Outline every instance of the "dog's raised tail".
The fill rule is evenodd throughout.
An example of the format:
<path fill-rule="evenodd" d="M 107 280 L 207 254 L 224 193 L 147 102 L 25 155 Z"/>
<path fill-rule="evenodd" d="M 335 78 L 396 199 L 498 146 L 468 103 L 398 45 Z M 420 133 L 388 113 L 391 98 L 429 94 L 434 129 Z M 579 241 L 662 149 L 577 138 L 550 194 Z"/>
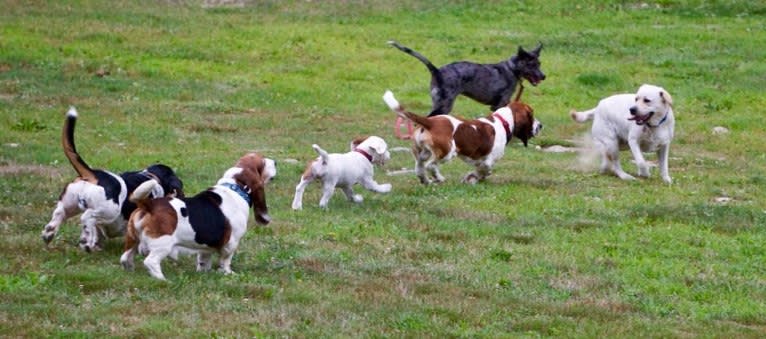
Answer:
<path fill-rule="evenodd" d="M 579 112 L 575 110 L 574 109 L 570 111 L 570 117 L 575 121 L 579 123 L 583 123 L 589 120 L 592 120 L 595 114 L 595 108 L 590 110 L 586 111 Z"/>
<path fill-rule="evenodd" d="M 441 84 L 441 76 L 439 72 L 437 67 L 432 64 L 428 59 L 419 53 L 407 47 L 400 44 L 397 41 L 391 40 L 387 43 L 398 49 L 416 58 L 424 64 L 428 69 L 432 76 L 436 77 L 437 82 Z"/>
<path fill-rule="evenodd" d="M 430 128 L 431 124 L 427 117 L 420 116 L 414 113 L 405 110 L 394 96 L 390 90 L 387 90 L 382 97 L 384 101 L 392 111 L 396 112 L 398 116 L 411 121 L 428 129 Z"/>
<path fill-rule="evenodd" d="M 140 184 L 132 193 L 129 198 L 130 201 L 136 204 L 141 208 L 142 206 L 146 206 L 149 200 L 156 196 L 157 188 L 161 187 L 158 181 L 154 179 L 150 179 Z"/>
<path fill-rule="evenodd" d="M 327 152 L 319 146 L 316 144 L 312 144 L 312 148 L 317 152 L 322 160 L 323 163 L 326 164 L 328 160 L 329 156 L 328 152 Z"/>
<path fill-rule="evenodd" d="M 62 132 L 62 145 L 65 155 L 81 179 L 93 183 L 97 183 L 97 178 L 93 170 L 80 156 L 77 152 L 74 138 L 74 134 L 78 113 L 74 107 L 70 107 L 66 115 L 66 118 Z"/>

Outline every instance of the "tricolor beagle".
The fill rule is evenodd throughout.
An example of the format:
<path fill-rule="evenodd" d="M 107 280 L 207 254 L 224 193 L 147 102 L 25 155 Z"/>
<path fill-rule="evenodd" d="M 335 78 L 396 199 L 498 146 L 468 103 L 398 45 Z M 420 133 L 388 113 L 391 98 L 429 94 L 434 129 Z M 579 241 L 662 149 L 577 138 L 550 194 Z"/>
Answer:
<path fill-rule="evenodd" d="M 406 111 L 395 98 L 391 91 L 387 91 L 383 97 L 387 105 L 401 117 L 411 120 L 418 126 L 413 137 L 413 151 L 416 161 L 416 173 L 422 184 L 432 183 L 425 173 L 427 169 L 435 181 L 440 182 L 445 180 L 439 170 L 438 165 L 449 160 L 457 155 L 467 163 L 475 166 L 476 170 L 469 173 L 463 178 L 463 182 L 474 184 L 490 175 L 493 164 L 503 156 L 507 144 L 513 135 L 519 137 L 526 146 L 529 139 L 538 134 L 543 125 L 533 117 L 533 108 L 518 100 L 521 94 L 521 89 L 515 100 L 508 105 L 497 110 L 487 117 L 474 120 L 463 119 L 449 115 L 441 115 L 425 117 Z"/>
<path fill-rule="evenodd" d="M 161 269 L 161 261 L 168 256 L 175 257 L 179 253 L 197 253 L 197 271 L 208 271 L 211 267 L 211 257 L 214 252 L 218 253 L 220 269 L 226 274 L 232 273 L 231 260 L 247 227 L 250 206 L 252 206 L 257 224 L 268 224 L 270 220 L 266 203 L 264 186 L 276 173 L 275 162 L 256 153 L 248 153 L 239 159 L 235 166 L 227 170 L 214 186 L 190 198 L 176 198 L 168 197 L 157 199 L 150 199 L 150 192 L 159 184 L 155 181 L 151 180 L 140 185 L 129 199 L 139 206 L 129 219 L 125 240 L 125 250 L 119 260 L 125 269 L 132 269 L 135 252 L 139 250 L 146 257 L 144 263 L 151 276 L 161 280 L 165 279 Z"/>
<path fill-rule="evenodd" d="M 160 164 L 152 165 L 141 171 L 126 172 L 118 175 L 108 171 L 90 168 L 75 150 L 74 133 L 78 113 L 72 106 L 67 113 L 62 135 L 62 145 L 67 158 L 78 174 L 77 178 L 66 186 L 60 196 L 51 218 L 42 231 L 42 237 L 46 244 L 50 243 L 57 233 L 60 225 L 68 219 L 84 211 L 81 217 L 82 228 L 79 245 L 85 251 L 101 250 L 104 237 L 123 236 L 128 218 L 137 206 L 126 200 L 136 187 L 147 180 L 154 179 L 160 183 L 151 193 L 151 197 L 161 197 L 166 195 L 183 196 L 183 184 L 170 167 Z"/>

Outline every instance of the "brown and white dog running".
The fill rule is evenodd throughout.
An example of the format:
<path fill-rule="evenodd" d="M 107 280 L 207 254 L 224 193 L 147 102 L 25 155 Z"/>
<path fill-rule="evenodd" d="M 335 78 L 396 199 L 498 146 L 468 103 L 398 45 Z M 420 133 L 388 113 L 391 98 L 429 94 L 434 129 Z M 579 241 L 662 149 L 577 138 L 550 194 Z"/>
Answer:
<path fill-rule="evenodd" d="M 232 273 L 231 262 L 240 240 L 247 230 L 249 211 L 251 205 L 254 212 L 255 220 L 258 224 L 268 224 L 271 219 L 268 214 L 264 186 L 276 173 L 275 162 L 256 153 L 249 153 L 241 157 L 234 167 L 228 169 L 218 181 L 216 185 L 190 198 L 170 198 L 150 199 L 149 192 L 157 185 L 157 181 L 149 181 L 139 186 L 130 198 L 139 206 L 129 220 L 126 235 L 125 250 L 120 259 L 122 265 L 127 271 L 133 268 L 134 255 L 137 250 L 146 256 L 144 263 L 151 276 L 165 281 L 161 268 L 161 261 L 168 256 L 174 258 L 180 253 L 197 253 L 197 271 L 208 271 L 211 267 L 211 255 L 218 252 L 220 269 L 226 274 Z"/>
<path fill-rule="evenodd" d="M 521 89 L 516 99 L 507 106 L 497 110 L 487 117 L 471 120 L 448 115 L 425 117 L 406 111 L 394 97 L 391 91 L 385 92 L 383 99 L 389 107 L 400 116 L 410 120 L 418 125 L 413 138 L 413 152 L 416 162 L 416 173 L 422 184 L 432 183 L 426 174 L 427 170 L 437 183 L 445 180 L 439 170 L 439 164 L 458 156 L 467 163 L 475 166 L 476 170 L 465 175 L 463 182 L 473 184 L 484 179 L 491 174 L 491 170 L 496 161 L 504 155 L 505 147 L 513 136 L 517 136 L 526 146 L 529 139 L 538 134 L 543 125 L 533 117 L 533 108 L 519 100 Z"/>
<path fill-rule="evenodd" d="M 167 195 L 183 197 L 183 184 L 170 167 L 160 164 L 154 164 L 141 171 L 129 171 L 119 175 L 105 170 L 92 169 L 78 154 L 75 146 L 74 133 L 78 114 L 73 106 L 68 111 L 62 133 L 62 144 L 65 155 L 79 176 L 66 186 L 60 196 L 51 218 L 42 231 L 42 238 L 46 244 L 50 243 L 56 235 L 61 224 L 68 219 L 81 213 L 82 227 L 79 246 L 88 252 L 102 249 L 102 241 L 107 237 L 115 237 L 124 235 L 125 226 L 130 215 L 137 206 L 126 199 L 138 185 L 153 178 L 161 183 L 151 192 L 151 197 L 161 197 Z"/>

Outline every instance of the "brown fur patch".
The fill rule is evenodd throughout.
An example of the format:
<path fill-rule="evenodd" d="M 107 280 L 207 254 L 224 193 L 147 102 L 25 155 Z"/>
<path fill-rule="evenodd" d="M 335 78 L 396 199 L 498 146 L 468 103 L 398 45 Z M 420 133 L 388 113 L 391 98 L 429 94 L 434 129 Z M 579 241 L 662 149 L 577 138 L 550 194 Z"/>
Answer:
<path fill-rule="evenodd" d="M 243 169 L 242 172 L 233 177 L 236 181 L 244 185 L 249 189 L 252 206 L 256 221 L 263 224 L 269 222 L 262 217 L 268 215 L 268 209 L 266 203 L 264 187 L 265 183 L 262 176 L 265 166 L 265 160 L 262 155 L 255 153 L 248 153 L 239 159 L 235 166 Z"/>
<path fill-rule="evenodd" d="M 360 136 L 362 137 L 358 137 L 352 140 L 351 143 L 352 148 L 354 148 L 356 147 L 367 139 L 370 136 Z"/>
<path fill-rule="evenodd" d="M 428 118 L 431 127 L 427 129 L 430 136 L 430 143 L 431 149 L 435 156 L 440 159 L 448 155 L 452 147 L 453 131 L 453 126 L 451 122 L 448 118 L 441 116 L 436 116 Z M 429 141 L 428 139 L 423 141 Z"/>
<path fill-rule="evenodd" d="M 513 135 L 521 140 L 526 144 L 529 139 L 533 137 L 534 119 L 534 111 L 531 106 L 519 101 L 516 101 L 509 104 L 513 114 L 514 122 Z"/>
<path fill-rule="evenodd" d="M 302 179 L 306 180 L 310 179 L 314 177 L 314 172 L 313 174 L 312 167 L 313 165 L 316 160 L 310 160 L 312 161 L 308 161 L 306 166 L 302 175 Z"/>
<path fill-rule="evenodd" d="M 467 121 L 459 125 L 454 134 L 454 138 L 458 154 L 474 159 L 479 159 L 487 155 L 491 152 L 494 143 L 495 133 L 493 126 L 483 122 L 474 120 Z"/>
<path fill-rule="evenodd" d="M 171 198 L 165 197 L 147 201 L 143 211 L 139 210 L 131 216 L 131 224 L 141 219 L 142 225 L 142 230 L 144 234 L 152 238 L 157 238 L 166 235 L 172 235 L 177 227 L 178 219 L 176 211 L 170 203 Z"/>

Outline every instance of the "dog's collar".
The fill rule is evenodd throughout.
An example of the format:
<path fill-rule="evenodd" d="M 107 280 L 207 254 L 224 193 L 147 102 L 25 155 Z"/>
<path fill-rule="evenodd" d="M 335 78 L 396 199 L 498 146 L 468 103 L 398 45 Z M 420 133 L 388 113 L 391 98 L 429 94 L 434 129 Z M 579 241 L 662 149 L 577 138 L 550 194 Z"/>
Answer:
<path fill-rule="evenodd" d="M 246 201 L 246 202 L 249 206 L 251 203 L 250 195 L 248 193 L 242 186 L 231 183 L 223 183 L 219 186 L 223 186 L 228 188 L 235 192 Z"/>
<path fill-rule="evenodd" d="M 498 119 L 502 124 L 505 130 L 506 134 L 506 138 L 507 142 L 510 141 L 512 134 L 511 135 L 510 125 L 501 115 L 497 113 L 493 113 L 492 116 Z"/>
<path fill-rule="evenodd" d="M 371 162 L 373 161 L 373 157 L 370 154 L 363 150 L 358 148 L 354 148 L 354 151 L 359 153 L 363 155 L 367 160 Z"/>
<path fill-rule="evenodd" d="M 661 119 L 657 125 L 653 126 L 647 121 L 646 124 L 648 127 L 653 128 L 659 127 L 662 124 L 667 120 L 669 114 L 665 113 L 667 114 Z"/>

